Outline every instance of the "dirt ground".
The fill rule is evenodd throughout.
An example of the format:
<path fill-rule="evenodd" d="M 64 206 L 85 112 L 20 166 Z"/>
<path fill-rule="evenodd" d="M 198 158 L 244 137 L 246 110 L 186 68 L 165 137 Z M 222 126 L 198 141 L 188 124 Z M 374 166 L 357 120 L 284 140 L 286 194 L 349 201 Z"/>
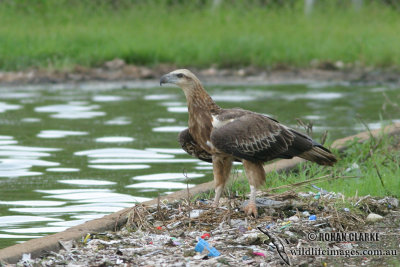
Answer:
<path fill-rule="evenodd" d="M 224 81 L 254 83 L 301 83 L 313 81 L 330 82 L 344 82 L 368 84 L 379 84 L 383 83 L 400 84 L 400 71 L 393 69 L 385 69 L 383 70 L 358 66 L 345 67 L 347 66 L 340 62 L 333 63 L 329 62 L 316 62 L 309 68 L 304 68 L 300 69 L 286 66 L 280 66 L 273 68 L 264 68 L 251 67 L 223 69 L 212 67 L 201 69 L 188 67 L 198 75 L 203 80 L 207 82 L 217 82 Z M 126 64 L 122 59 L 114 59 L 94 68 L 89 68 L 81 66 L 77 66 L 73 69 L 64 71 L 33 68 L 24 71 L 12 72 L 0 71 L 0 83 L 5 84 L 32 84 L 55 83 L 68 83 L 94 81 L 121 81 L 144 80 L 156 80 L 164 74 L 178 68 L 171 64 L 162 64 L 151 67 L 138 66 Z"/>

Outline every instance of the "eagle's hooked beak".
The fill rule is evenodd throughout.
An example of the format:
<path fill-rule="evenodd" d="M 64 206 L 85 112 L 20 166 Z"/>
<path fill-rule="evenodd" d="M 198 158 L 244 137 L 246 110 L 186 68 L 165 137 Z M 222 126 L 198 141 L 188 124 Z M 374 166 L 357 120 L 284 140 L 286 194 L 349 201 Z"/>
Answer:
<path fill-rule="evenodd" d="M 162 84 L 169 83 L 175 83 L 177 78 L 176 76 L 170 73 L 163 75 L 160 80 L 160 86 L 162 86 Z"/>

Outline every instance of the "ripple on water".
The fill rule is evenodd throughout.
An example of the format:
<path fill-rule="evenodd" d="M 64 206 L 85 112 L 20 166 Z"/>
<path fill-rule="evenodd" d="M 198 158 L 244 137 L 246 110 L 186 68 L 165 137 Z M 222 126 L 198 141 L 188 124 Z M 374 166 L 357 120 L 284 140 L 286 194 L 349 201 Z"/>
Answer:
<path fill-rule="evenodd" d="M 42 138 L 46 138 L 50 139 L 57 138 L 64 138 L 70 136 L 81 136 L 86 135 L 89 133 L 82 131 L 74 131 L 56 130 L 42 130 L 37 136 L 37 137 Z"/>
<path fill-rule="evenodd" d="M 144 99 L 147 100 L 167 100 L 174 99 L 178 96 L 177 95 L 169 94 L 151 94 L 153 95 L 148 95 L 144 96 Z"/>
<path fill-rule="evenodd" d="M 74 154 L 78 156 L 87 156 L 91 158 L 146 158 L 172 158 L 175 156 L 171 155 L 163 154 L 159 154 L 154 152 L 136 149 L 120 148 L 104 148 L 102 149 L 87 150 L 83 151 L 75 152 Z"/>
<path fill-rule="evenodd" d="M 156 127 L 151 130 L 154 132 L 180 132 L 186 129 L 187 129 L 187 127 L 181 126 L 164 126 L 162 127 Z"/>
<path fill-rule="evenodd" d="M 38 96 L 36 93 L 26 92 L 1 92 L 0 94 L 0 98 L 5 99 L 16 99 L 31 98 Z"/>
<path fill-rule="evenodd" d="M 12 225 L 25 224 L 35 222 L 54 221 L 62 221 L 61 219 L 44 217 L 36 216 L 31 216 L 25 215 L 27 216 L 17 215 L 14 215 L 10 216 L 0 216 L 0 226 L 7 226 Z"/>
<path fill-rule="evenodd" d="M 160 122 L 164 123 L 165 122 L 171 123 L 176 121 L 176 119 L 174 118 L 158 118 L 157 121 Z"/>
<path fill-rule="evenodd" d="M 117 183 L 115 182 L 103 180 L 87 179 L 71 179 L 69 180 L 58 180 L 59 183 L 70 184 L 86 186 L 100 185 L 98 186 L 107 185 L 112 185 Z"/>
<path fill-rule="evenodd" d="M 77 172 L 81 170 L 77 168 L 76 168 L 47 168 L 46 171 L 49 172 Z"/>
<path fill-rule="evenodd" d="M 46 152 L 59 151 L 63 149 L 58 148 L 50 148 L 42 147 L 38 147 L 20 146 L 14 145 L 12 146 L 0 146 L 0 150 L 8 150 L 23 151 L 27 151 L 42 152 Z"/>
<path fill-rule="evenodd" d="M 0 138 L 0 145 L 8 145 L 17 144 L 18 142 L 19 141 L 13 140 L 1 140 Z"/>
<path fill-rule="evenodd" d="M 300 94 L 293 94 L 281 95 L 282 98 L 290 101 L 292 100 L 301 99 L 320 100 L 325 100 L 327 101 L 342 98 L 344 97 L 344 94 L 336 92 L 324 92 L 320 93 L 314 92 L 308 92 L 310 93 Z"/>
<path fill-rule="evenodd" d="M 175 182 L 142 182 L 144 183 L 140 183 L 132 184 L 125 187 L 128 188 L 145 188 L 162 189 L 166 190 L 175 189 L 184 189 L 188 187 L 190 188 L 196 185 L 192 184 L 190 184 Z"/>
<path fill-rule="evenodd" d="M 11 157 L 31 157 L 37 158 L 42 157 L 46 157 L 51 156 L 49 155 L 51 154 L 42 152 L 24 151 L 6 150 L 0 150 L 0 156 Z"/>
<path fill-rule="evenodd" d="M 187 152 L 182 149 L 170 148 L 147 148 L 144 150 L 149 151 L 161 153 L 174 154 L 187 154 Z"/>
<path fill-rule="evenodd" d="M 0 102 L 0 113 L 7 112 L 5 111 L 12 110 L 17 110 L 21 108 L 21 106 L 19 105 L 12 104 L 8 104 L 4 102 Z"/>
<path fill-rule="evenodd" d="M 17 177 L 30 176 L 36 176 L 44 174 L 40 172 L 36 172 L 25 170 L 11 170 L 9 171 L 0 171 L 0 177 L 13 178 Z"/>
<path fill-rule="evenodd" d="M 19 167 L 22 166 L 28 165 L 35 166 L 46 166 L 44 167 L 51 166 L 56 166 L 60 165 L 60 163 L 42 160 L 26 158 L 15 159 L 13 158 L 11 159 L 0 159 L 1 162 L 7 164 L 15 164 L 15 168 L 17 169 L 26 168 L 24 167 Z"/>
<path fill-rule="evenodd" d="M 173 113 L 187 113 L 188 111 L 188 110 L 187 106 L 171 106 L 167 108 L 167 111 Z"/>
<path fill-rule="evenodd" d="M 117 203 L 119 206 L 113 205 L 114 203 L 105 202 L 94 205 L 89 205 L 85 204 L 79 205 L 74 205 L 55 208 L 57 207 L 48 208 L 50 207 L 32 208 L 12 208 L 8 210 L 16 212 L 26 213 L 39 214 L 72 214 L 82 212 L 106 212 L 111 213 L 116 212 L 127 207 L 131 207 L 133 203 Z"/>
<path fill-rule="evenodd" d="M 89 163 L 94 164 L 99 164 L 110 163 L 114 164 L 119 163 L 119 164 L 124 163 L 124 164 L 131 163 L 182 163 L 194 163 L 200 161 L 197 159 L 162 159 L 142 158 L 138 159 L 120 158 L 101 158 L 103 159 L 99 159 L 89 160 Z"/>
<path fill-rule="evenodd" d="M 212 97 L 214 101 L 229 102 L 240 102 L 249 101 L 253 101 L 257 99 L 257 96 L 245 95 L 236 95 L 228 94 L 224 95 L 220 94 L 222 95 L 212 95 Z"/>
<path fill-rule="evenodd" d="M 127 125 L 131 124 L 131 120 L 127 117 L 118 117 L 114 118 L 105 122 L 106 125 Z"/>
<path fill-rule="evenodd" d="M 35 109 L 36 112 L 47 113 L 55 113 L 51 115 L 52 118 L 75 119 L 88 119 L 106 115 L 106 113 L 101 111 L 93 111 L 99 108 L 99 105 L 88 105 L 84 102 L 70 102 L 69 104 L 65 104 L 53 105 L 37 107 Z"/>
<path fill-rule="evenodd" d="M 135 140 L 135 139 L 131 137 L 115 136 L 109 136 L 111 137 L 106 137 L 96 138 L 95 140 L 96 142 L 107 143 L 114 143 L 131 142 Z"/>
<path fill-rule="evenodd" d="M 123 100 L 124 98 L 120 96 L 112 95 L 97 95 L 92 98 L 92 100 L 95 102 L 114 102 Z"/>
<path fill-rule="evenodd" d="M 14 141 L 12 136 L 8 136 L 0 135 L 0 146 L 9 145 L 16 144 L 19 142 L 15 140 Z"/>
<path fill-rule="evenodd" d="M 39 118 L 22 118 L 21 121 L 24 122 L 32 123 L 36 122 L 40 122 L 42 120 Z"/>
<path fill-rule="evenodd" d="M 18 157 L 14 158 L 0 159 L 0 177 L 7 177 L 9 178 L 27 176 L 34 176 L 41 175 L 41 172 L 33 172 L 28 170 L 33 166 L 55 166 L 59 165 L 59 163 L 42 160 L 37 159 L 34 157 L 29 159 L 29 155 L 47 155 L 47 153 L 35 152 L 17 151 L 11 150 L 11 154 L 9 150 L 5 150 L 7 156 Z M 0 154 L 5 151 L 0 150 Z"/>
<path fill-rule="evenodd" d="M 4 234 L 0 234 L 0 238 L 3 239 L 26 239 L 39 238 L 42 236 L 38 235 L 18 235 Z"/>
<path fill-rule="evenodd" d="M 147 169 L 151 167 L 149 165 L 139 164 L 133 164 L 115 165 L 103 165 L 99 164 L 95 165 L 91 164 L 93 165 L 88 165 L 89 168 L 99 169 L 108 170 L 132 170 L 143 169 Z"/>
<path fill-rule="evenodd" d="M 4 205 L 21 206 L 30 206 L 35 207 L 35 206 L 39 207 L 46 206 L 60 206 L 66 204 L 66 202 L 57 201 L 53 201 L 35 200 L 31 200 L 27 201 L 0 201 L 0 205 Z"/>
<path fill-rule="evenodd" d="M 49 233 L 60 232 L 65 230 L 69 227 L 35 227 L 31 228 L 21 228 L 5 229 L 1 231 L 12 233 L 19 233 L 26 234 L 33 233 L 31 234 L 45 233 Z"/>
<path fill-rule="evenodd" d="M 192 178 L 198 178 L 206 176 L 204 174 L 194 173 L 186 173 L 185 175 L 182 173 L 159 173 L 157 174 L 144 175 L 132 177 L 133 180 L 156 181 L 154 180 L 175 180 L 177 179 L 184 180 L 187 178 L 191 179 Z"/>
<path fill-rule="evenodd" d="M 112 205 L 119 205 L 119 203 L 130 203 L 130 204 L 149 200 L 149 198 L 143 197 L 136 197 L 131 195 L 113 192 L 109 189 L 58 189 L 54 190 L 36 190 L 36 192 L 48 194 L 48 196 L 43 196 L 46 198 L 51 198 L 71 200 L 75 202 L 82 203 L 115 203 Z"/>

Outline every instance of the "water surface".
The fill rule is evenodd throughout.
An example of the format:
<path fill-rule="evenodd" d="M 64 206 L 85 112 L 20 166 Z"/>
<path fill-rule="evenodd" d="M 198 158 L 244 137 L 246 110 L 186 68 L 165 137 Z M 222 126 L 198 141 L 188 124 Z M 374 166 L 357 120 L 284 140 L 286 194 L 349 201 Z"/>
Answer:
<path fill-rule="evenodd" d="M 178 146 L 177 133 L 187 127 L 187 109 L 183 93 L 178 88 L 158 87 L 154 84 L 149 84 L 141 88 L 104 84 L 76 86 L 52 86 L 0 87 L 0 248 L 29 239 L 60 231 L 70 227 L 153 198 L 159 194 L 165 194 L 211 180 L 213 171 L 210 165 L 186 155 Z M 389 86 L 372 87 L 320 84 L 305 85 L 243 86 L 208 86 L 210 93 L 222 107 L 241 107 L 272 116 L 290 126 L 296 126 L 296 118 L 313 122 L 314 133 L 317 138 L 327 129 L 332 139 L 356 133 L 364 129 L 359 117 L 373 129 L 391 120 L 400 120 L 400 116 L 389 105 L 385 105 L 383 92 L 394 102 L 400 102 L 400 89 Z"/>

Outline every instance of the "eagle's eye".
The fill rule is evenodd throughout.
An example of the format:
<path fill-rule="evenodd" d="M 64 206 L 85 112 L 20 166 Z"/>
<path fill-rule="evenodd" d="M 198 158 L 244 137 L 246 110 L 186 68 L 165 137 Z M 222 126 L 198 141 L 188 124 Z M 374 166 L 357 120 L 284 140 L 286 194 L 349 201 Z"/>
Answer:
<path fill-rule="evenodd" d="M 179 78 L 183 78 L 184 76 L 182 73 L 178 73 L 176 76 Z"/>

